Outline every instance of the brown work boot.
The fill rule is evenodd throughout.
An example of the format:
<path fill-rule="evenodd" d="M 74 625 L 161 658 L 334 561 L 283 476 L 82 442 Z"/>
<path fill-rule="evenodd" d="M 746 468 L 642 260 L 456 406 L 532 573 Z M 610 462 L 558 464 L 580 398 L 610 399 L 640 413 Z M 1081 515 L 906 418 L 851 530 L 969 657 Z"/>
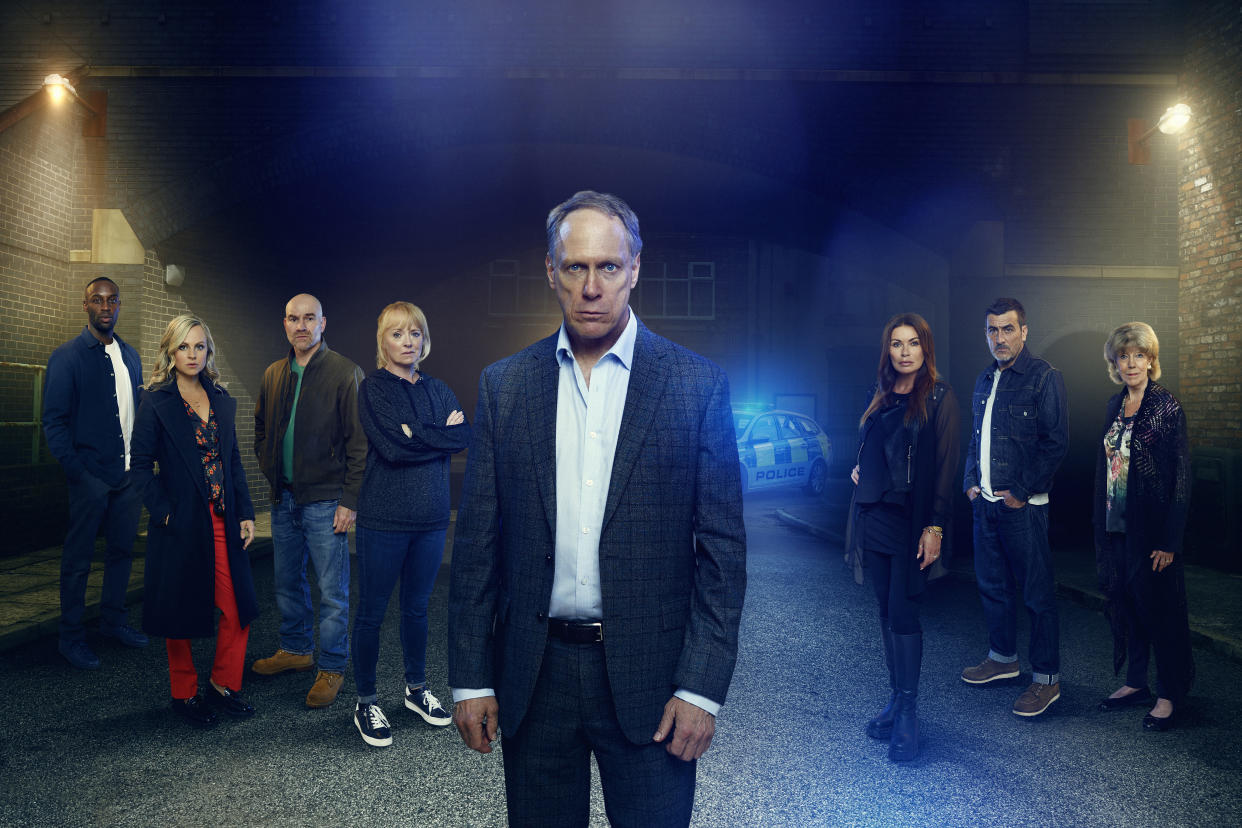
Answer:
<path fill-rule="evenodd" d="M 312 654 L 296 654 L 288 652 L 279 648 L 272 657 L 257 659 L 252 665 L 252 671 L 261 675 L 274 675 L 289 671 L 305 671 L 311 669 L 314 665 L 314 660 Z"/>
<path fill-rule="evenodd" d="M 1037 716 L 1045 712 L 1051 704 L 1060 698 L 1059 687 L 1059 682 L 1051 684 L 1032 683 L 1016 700 L 1013 707 L 1013 713 L 1020 716 L 1027 717 Z"/>
<path fill-rule="evenodd" d="M 1018 677 L 1020 673 L 1018 661 L 1007 663 L 996 662 L 989 657 L 979 664 L 963 669 L 961 677 L 964 682 L 975 685 L 982 685 L 993 681 L 1014 678 Z"/>
<path fill-rule="evenodd" d="M 310 708 L 320 708 L 329 706 L 336 699 L 343 681 L 343 674 L 339 672 L 324 671 L 320 670 L 313 685 L 306 698 L 306 705 Z"/>

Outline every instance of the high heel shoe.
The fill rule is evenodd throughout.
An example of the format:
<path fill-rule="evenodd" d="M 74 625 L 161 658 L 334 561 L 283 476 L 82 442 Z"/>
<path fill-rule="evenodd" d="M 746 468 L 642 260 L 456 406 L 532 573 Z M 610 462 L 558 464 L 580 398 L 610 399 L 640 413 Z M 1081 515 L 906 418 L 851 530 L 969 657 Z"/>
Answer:
<path fill-rule="evenodd" d="M 1141 703 L 1145 702 L 1151 699 L 1151 693 L 1149 688 L 1144 687 L 1131 694 L 1116 698 L 1105 698 L 1099 704 L 1097 709 L 1102 712 L 1108 712 L 1123 709 Z"/>

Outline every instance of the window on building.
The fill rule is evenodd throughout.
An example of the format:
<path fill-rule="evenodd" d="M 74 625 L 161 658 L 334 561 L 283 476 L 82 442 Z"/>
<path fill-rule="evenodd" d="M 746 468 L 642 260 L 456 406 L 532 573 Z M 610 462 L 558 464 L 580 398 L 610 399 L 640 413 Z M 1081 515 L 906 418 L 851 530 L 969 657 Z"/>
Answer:
<path fill-rule="evenodd" d="M 489 295 L 488 313 L 493 316 L 539 316 L 557 312 L 554 293 L 548 288 L 546 273 L 542 271 L 529 275 L 523 273 L 520 261 L 509 259 L 491 260 L 488 273 Z"/>
<path fill-rule="evenodd" d="M 666 263 L 644 262 L 634 297 L 638 314 L 644 318 L 711 320 L 715 318 L 715 262 L 688 262 L 683 270 L 671 270 Z"/>

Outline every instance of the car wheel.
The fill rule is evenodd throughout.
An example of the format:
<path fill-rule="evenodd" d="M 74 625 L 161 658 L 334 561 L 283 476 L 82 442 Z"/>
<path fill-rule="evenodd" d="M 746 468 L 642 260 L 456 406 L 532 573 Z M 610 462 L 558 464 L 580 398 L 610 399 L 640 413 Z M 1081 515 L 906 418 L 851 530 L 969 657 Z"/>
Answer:
<path fill-rule="evenodd" d="M 816 497 L 822 496 L 826 490 L 827 468 L 826 464 L 822 459 L 818 458 L 812 463 L 804 489 L 807 494 Z"/>

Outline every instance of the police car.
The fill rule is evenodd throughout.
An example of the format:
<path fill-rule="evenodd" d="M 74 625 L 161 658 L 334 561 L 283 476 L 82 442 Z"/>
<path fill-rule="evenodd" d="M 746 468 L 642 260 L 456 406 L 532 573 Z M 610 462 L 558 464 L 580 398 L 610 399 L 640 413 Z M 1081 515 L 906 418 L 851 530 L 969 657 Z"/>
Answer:
<path fill-rule="evenodd" d="M 828 468 L 832 459 L 831 444 L 827 436 L 814 420 L 801 413 L 785 410 L 763 410 L 746 407 L 734 407 L 733 414 L 744 491 L 801 485 L 809 495 L 821 495 L 825 490 Z"/>

